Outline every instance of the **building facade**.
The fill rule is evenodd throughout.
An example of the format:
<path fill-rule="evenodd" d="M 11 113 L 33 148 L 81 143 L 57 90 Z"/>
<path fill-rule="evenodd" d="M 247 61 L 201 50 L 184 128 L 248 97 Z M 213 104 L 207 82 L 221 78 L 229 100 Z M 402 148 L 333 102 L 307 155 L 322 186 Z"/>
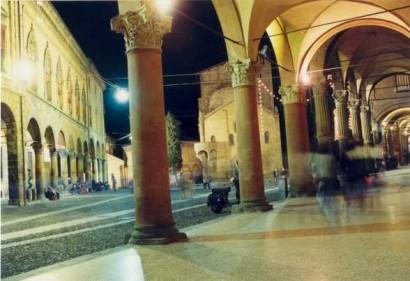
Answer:
<path fill-rule="evenodd" d="M 202 71 L 200 76 L 201 82 L 201 97 L 199 100 L 199 124 L 200 142 L 195 144 L 195 151 L 202 164 L 204 176 L 209 176 L 214 179 L 229 179 L 232 175 L 232 168 L 233 162 L 237 160 L 237 133 L 234 100 L 234 91 L 230 84 L 230 75 L 228 69 L 228 65 L 224 63 Z M 256 96 L 257 102 L 257 111 L 259 123 L 259 134 L 261 147 L 263 171 L 265 175 L 271 175 L 274 169 L 280 170 L 283 166 L 282 159 L 281 144 L 279 122 L 279 114 L 273 103 L 274 96 L 272 90 L 272 80 L 271 65 L 268 63 L 263 64 L 261 63 L 257 65 L 256 80 L 257 92 Z"/>
<path fill-rule="evenodd" d="M 42 197 L 45 189 L 49 186 L 60 189 L 65 189 L 69 180 L 107 181 L 105 149 L 105 136 L 103 98 L 104 82 L 93 64 L 84 54 L 51 3 L 46 1 L 2 1 L 1 8 L 1 141 L 1 196 L 9 199 L 10 204 L 24 205 L 27 201 Z"/>

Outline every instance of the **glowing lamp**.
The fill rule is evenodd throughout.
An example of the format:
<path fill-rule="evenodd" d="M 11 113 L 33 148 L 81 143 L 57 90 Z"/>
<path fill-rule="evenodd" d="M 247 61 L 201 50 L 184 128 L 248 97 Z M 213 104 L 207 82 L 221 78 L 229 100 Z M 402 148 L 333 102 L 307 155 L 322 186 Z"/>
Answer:
<path fill-rule="evenodd" d="M 155 0 L 155 3 L 157 8 L 160 13 L 164 14 L 170 11 L 171 9 L 173 4 L 173 0 Z"/>
<path fill-rule="evenodd" d="M 128 92 L 125 89 L 119 88 L 116 91 L 116 98 L 118 102 L 123 103 L 127 102 L 129 97 L 129 96 Z"/>

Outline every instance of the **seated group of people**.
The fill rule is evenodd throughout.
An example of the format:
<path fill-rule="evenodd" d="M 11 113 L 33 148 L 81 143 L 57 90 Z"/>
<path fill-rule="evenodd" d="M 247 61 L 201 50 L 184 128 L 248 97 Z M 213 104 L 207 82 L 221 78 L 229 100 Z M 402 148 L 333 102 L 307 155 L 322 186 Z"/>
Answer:
<path fill-rule="evenodd" d="M 82 182 L 78 179 L 77 182 L 71 184 L 71 189 L 70 187 L 69 192 L 72 194 L 81 194 L 95 192 L 99 192 L 108 189 L 108 183 L 104 182 L 97 182 L 93 180 L 94 181 L 88 182 Z"/>

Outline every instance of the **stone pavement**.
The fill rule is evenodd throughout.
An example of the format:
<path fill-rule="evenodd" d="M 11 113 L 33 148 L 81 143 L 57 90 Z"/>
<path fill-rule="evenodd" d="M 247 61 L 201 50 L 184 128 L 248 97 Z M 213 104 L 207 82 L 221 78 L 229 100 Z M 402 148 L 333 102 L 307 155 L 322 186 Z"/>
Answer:
<path fill-rule="evenodd" d="M 135 246 L 121 247 L 65 262 L 10 278 L 4 280 L 57 280 L 61 281 L 72 280 L 80 281 L 137 280 L 303 280 L 409 280 L 410 272 L 410 172 L 398 175 L 403 179 L 399 184 L 386 178 L 386 184 L 378 188 L 366 188 L 353 194 L 338 194 L 331 197 L 321 193 L 316 197 L 295 198 L 276 204 L 274 211 L 264 213 L 236 214 L 199 225 L 184 229 L 190 238 L 189 242 L 160 246 Z"/>

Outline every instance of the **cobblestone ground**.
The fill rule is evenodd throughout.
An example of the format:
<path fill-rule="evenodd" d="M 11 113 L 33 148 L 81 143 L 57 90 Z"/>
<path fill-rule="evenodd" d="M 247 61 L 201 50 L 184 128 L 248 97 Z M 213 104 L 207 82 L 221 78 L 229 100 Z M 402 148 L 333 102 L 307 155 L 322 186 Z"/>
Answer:
<path fill-rule="evenodd" d="M 1 277 L 3 278 L 67 260 L 80 256 L 93 253 L 124 244 L 126 235 L 131 233 L 133 228 L 133 213 L 122 216 L 41 232 L 36 234 L 29 234 L 2 242 L 1 261 Z M 64 221 L 68 221 L 84 217 L 103 216 L 110 213 L 126 210 L 132 210 L 134 203 L 133 195 L 125 197 L 128 193 L 124 192 L 115 194 L 98 194 L 87 197 L 71 198 L 64 199 L 59 202 L 44 202 L 33 204 L 25 208 L 2 207 L 3 215 L 6 219 L 1 222 L 6 224 L 2 229 L 2 234 L 9 234 L 17 231 L 31 229 L 35 227 L 52 225 Z M 176 224 L 179 229 L 219 218 L 230 214 L 230 207 L 226 208 L 221 214 L 213 214 L 204 204 L 209 191 L 197 190 L 194 199 L 186 200 L 178 200 L 178 195 L 173 194 L 173 211 L 180 210 L 174 213 Z M 60 213 L 63 209 L 99 202 L 115 198 L 119 198 L 116 200 L 71 211 Z M 58 213 L 47 216 L 41 217 L 19 223 L 10 223 L 14 220 L 27 216 L 34 216 L 43 215 L 45 211 Z M 283 197 L 277 189 L 266 194 L 269 201 Z M 110 226 L 113 222 L 118 224 Z"/>

